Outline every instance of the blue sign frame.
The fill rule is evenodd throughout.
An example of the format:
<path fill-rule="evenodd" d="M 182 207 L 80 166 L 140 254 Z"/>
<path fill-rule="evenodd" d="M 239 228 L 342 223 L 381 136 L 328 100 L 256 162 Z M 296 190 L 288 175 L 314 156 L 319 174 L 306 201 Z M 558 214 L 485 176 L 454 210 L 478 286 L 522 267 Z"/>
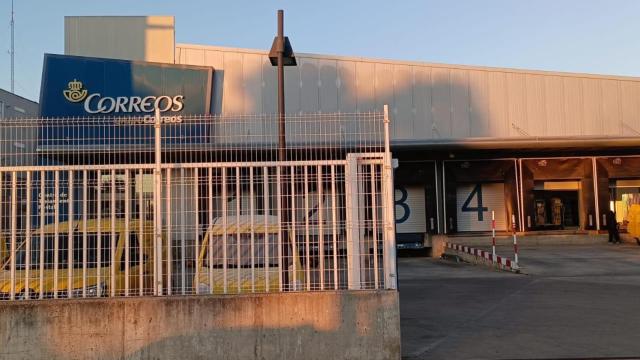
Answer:
<path fill-rule="evenodd" d="M 199 122 L 183 122 L 182 116 L 211 114 L 211 106 L 213 68 L 209 67 L 154 63 L 148 62 L 49 54 L 45 53 L 40 101 L 40 115 L 46 118 L 38 129 L 38 149 L 49 153 L 69 149 L 89 151 L 108 145 L 115 151 L 125 151 L 134 147 L 148 147 L 153 145 L 153 117 L 156 106 L 160 109 L 162 120 L 166 125 L 162 131 L 169 131 L 171 136 L 164 136 L 163 145 L 187 144 L 192 145 L 209 144 L 210 125 Z M 91 118 L 87 122 L 59 120 L 73 117 Z"/>
<path fill-rule="evenodd" d="M 184 115 L 207 114 L 211 113 L 211 104 L 213 68 L 209 67 L 158 63 L 52 54 L 45 54 L 40 96 L 40 113 L 42 117 L 139 116 L 153 114 L 154 109 L 150 105 L 157 99 L 151 99 L 145 107 L 139 102 L 132 107 L 130 97 L 142 99 L 149 97 L 155 98 L 165 96 L 172 99 L 177 96 L 181 96 L 183 105 L 177 112 L 178 106 L 173 106 L 166 112 L 172 115 L 179 114 Z M 116 110 L 132 110 L 92 113 L 86 111 L 85 102 L 90 99 L 92 111 L 97 110 L 97 100 L 106 97 L 116 100 L 127 98 L 127 103 L 116 107 L 112 101 L 106 101 L 104 106 Z M 163 108 L 168 103 L 164 98 L 161 102 Z"/>

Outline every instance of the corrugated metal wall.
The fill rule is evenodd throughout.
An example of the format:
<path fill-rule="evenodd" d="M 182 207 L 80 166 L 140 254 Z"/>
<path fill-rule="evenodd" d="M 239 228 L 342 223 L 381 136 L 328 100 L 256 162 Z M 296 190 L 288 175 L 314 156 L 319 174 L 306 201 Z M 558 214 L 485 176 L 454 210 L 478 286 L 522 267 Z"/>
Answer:
<path fill-rule="evenodd" d="M 302 54 L 297 54 L 298 66 L 285 68 L 287 113 L 310 112 L 346 112 L 380 110 L 383 104 L 389 104 L 393 118 L 393 139 L 398 140 L 458 139 L 484 137 L 563 136 L 640 136 L 640 79 L 634 78 L 541 72 L 396 62 Z M 212 108 L 216 114 L 261 113 L 276 113 L 276 70 L 270 64 L 265 52 L 193 45 L 176 45 L 176 63 L 215 67 Z"/>

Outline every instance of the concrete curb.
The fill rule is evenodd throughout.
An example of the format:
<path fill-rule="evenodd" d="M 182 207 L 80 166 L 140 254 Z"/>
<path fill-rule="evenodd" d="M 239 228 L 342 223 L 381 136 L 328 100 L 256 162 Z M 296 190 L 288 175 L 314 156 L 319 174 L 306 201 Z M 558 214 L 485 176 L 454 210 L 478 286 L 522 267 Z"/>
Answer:
<path fill-rule="evenodd" d="M 518 246 L 544 246 L 567 245 L 589 245 L 606 244 L 608 239 L 607 234 L 581 234 L 559 235 L 532 235 L 522 236 L 518 235 Z M 492 239 L 490 235 L 481 235 L 473 237 L 449 236 L 445 239 L 454 243 L 469 246 L 486 246 L 491 245 Z M 513 245 L 512 236 L 501 235 L 496 237 L 496 245 L 500 246 Z"/>
<path fill-rule="evenodd" d="M 474 264 L 478 264 L 491 267 L 499 270 L 520 273 L 522 269 L 516 265 L 511 259 L 496 255 L 495 263 L 492 259 L 492 253 L 488 252 L 488 251 L 472 248 L 468 246 L 450 243 L 446 242 L 446 248 L 453 250 L 465 261 Z"/>

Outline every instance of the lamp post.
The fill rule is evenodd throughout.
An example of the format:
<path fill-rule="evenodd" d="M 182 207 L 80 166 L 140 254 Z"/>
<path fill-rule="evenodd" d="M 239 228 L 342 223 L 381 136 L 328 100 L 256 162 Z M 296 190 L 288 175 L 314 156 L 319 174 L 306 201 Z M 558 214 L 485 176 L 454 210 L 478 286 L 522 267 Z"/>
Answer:
<path fill-rule="evenodd" d="M 284 10 L 278 10 L 277 15 L 277 35 L 274 39 L 269 54 L 269 58 L 272 66 L 277 66 L 278 80 L 278 123 L 279 129 L 278 156 L 278 160 L 282 161 L 286 160 L 286 148 L 285 109 L 284 86 L 284 66 L 297 66 L 296 60 L 290 43 L 288 37 L 284 36 L 283 23 Z"/>
<path fill-rule="evenodd" d="M 288 37 L 284 36 L 284 29 L 283 20 L 284 14 L 283 10 L 278 10 L 277 15 L 277 35 L 274 39 L 269 54 L 269 58 L 272 66 L 277 66 L 278 82 L 278 160 L 281 162 L 286 161 L 286 135 L 285 112 L 284 83 L 284 66 L 296 66 L 296 60 L 290 43 Z M 281 217 L 285 227 L 282 231 L 284 240 L 282 253 L 284 258 L 283 275 L 283 283 L 288 284 L 289 243 L 296 239 L 289 239 L 289 232 L 287 228 L 291 218 L 290 213 L 289 190 L 289 172 L 287 166 L 283 166 L 280 186 L 281 192 Z"/>

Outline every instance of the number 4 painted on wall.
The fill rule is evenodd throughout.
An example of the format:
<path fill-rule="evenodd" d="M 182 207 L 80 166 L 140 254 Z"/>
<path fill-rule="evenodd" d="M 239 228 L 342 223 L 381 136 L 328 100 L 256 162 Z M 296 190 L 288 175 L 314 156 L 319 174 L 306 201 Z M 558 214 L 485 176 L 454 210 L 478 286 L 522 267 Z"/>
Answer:
<path fill-rule="evenodd" d="M 483 207 L 483 203 L 482 190 L 481 184 L 476 184 L 472 191 L 467 198 L 462 206 L 461 211 L 464 212 L 477 212 L 478 217 L 478 221 L 483 221 L 483 213 L 489 210 L 487 207 Z M 477 207 L 469 207 L 469 205 L 473 200 L 474 196 L 477 200 Z"/>

